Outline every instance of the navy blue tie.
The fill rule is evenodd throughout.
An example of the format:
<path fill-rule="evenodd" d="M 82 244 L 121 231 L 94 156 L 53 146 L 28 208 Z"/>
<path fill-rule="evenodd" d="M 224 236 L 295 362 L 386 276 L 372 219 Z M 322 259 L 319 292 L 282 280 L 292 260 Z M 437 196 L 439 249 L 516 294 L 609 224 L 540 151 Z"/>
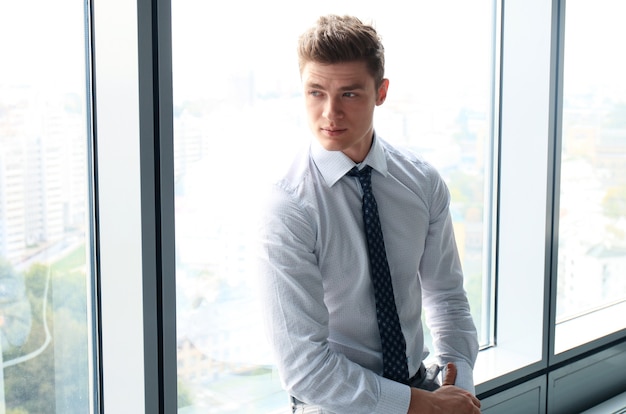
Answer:
<path fill-rule="evenodd" d="M 362 206 L 364 226 L 369 254 L 371 276 L 375 295 L 377 320 L 380 333 L 383 357 L 383 377 L 407 384 L 409 377 L 407 363 L 405 338 L 402 333 L 394 297 L 393 289 L 378 212 L 377 204 L 372 191 L 371 182 L 371 167 L 366 165 L 360 172 L 356 166 L 347 175 L 359 177 L 363 193 L 363 202 Z"/>

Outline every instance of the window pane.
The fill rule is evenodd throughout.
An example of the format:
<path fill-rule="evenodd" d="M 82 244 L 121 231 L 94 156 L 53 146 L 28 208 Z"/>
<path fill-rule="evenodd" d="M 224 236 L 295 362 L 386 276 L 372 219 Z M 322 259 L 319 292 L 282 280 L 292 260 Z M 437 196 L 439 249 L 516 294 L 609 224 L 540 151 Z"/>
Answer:
<path fill-rule="evenodd" d="M 89 309 L 90 303 L 90 254 L 87 249 L 90 232 L 88 209 L 87 125 L 84 15 L 83 2 L 67 1 L 53 2 L 39 0 L 32 2 L 0 1 L 0 156 L 0 353 L 3 363 L 0 369 L 0 413 L 91 413 L 91 365 Z"/>
<path fill-rule="evenodd" d="M 626 56 L 620 52 L 626 31 L 621 18 L 626 12 L 626 4 L 618 0 L 585 1 L 579 0 L 567 2 L 565 32 L 563 106 L 559 233 L 557 319 L 556 351 L 559 352 L 625 327 L 623 316 L 611 316 L 607 311 L 622 315 L 626 300 L 626 164 Z"/>
<path fill-rule="evenodd" d="M 387 141 L 410 146 L 439 169 L 452 192 L 452 213 L 472 308 L 484 346 L 490 341 L 488 295 L 491 254 L 491 169 L 494 6 L 492 0 L 417 3 L 408 12 L 406 2 L 381 3 L 368 1 L 319 1 L 306 6 L 278 1 L 233 3 L 196 0 L 173 0 L 172 6 L 176 211 L 178 377 L 180 413 L 211 412 L 261 413 L 284 412 L 287 403 L 265 343 L 255 285 L 254 255 L 255 215 L 243 209 L 261 186 L 290 161 L 294 150 L 308 138 L 295 47 L 298 35 L 322 13 L 354 14 L 375 24 L 386 47 L 386 74 L 391 82 L 388 99 L 375 113 L 377 130 Z M 224 16 L 238 16 L 235 23 Z"/>

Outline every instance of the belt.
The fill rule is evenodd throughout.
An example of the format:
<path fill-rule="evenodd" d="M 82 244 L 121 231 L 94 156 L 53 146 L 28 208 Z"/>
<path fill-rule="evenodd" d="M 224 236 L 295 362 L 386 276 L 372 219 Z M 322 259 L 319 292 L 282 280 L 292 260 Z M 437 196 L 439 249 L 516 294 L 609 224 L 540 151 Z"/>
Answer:
<path fill-rule="evenodd" d="M 425 366 L 422 362 L 418 369 L 417 373 L 407 381 L 407 384 L 412 387 L 416 387 L 423 383 L 426 378 L 427 371 Z M 294 408 L 300 405 L 306 405 L 306 403 L 300 400 L 293 396 L 290 396 L 290 401 L 293 409 Z"/>
<path fill-rule="evenodd" d="M 415 388 L 418 388 L 429 391 L 435 391 L 441 386 L 439 381 L 437 377 L 441 369 L 440 365 L 434 364 L 429 367 L 430 368 L 425 368 L 423 364 L 422 364 L 416 376 L 410 379 L 408 385 Z"/>
<path fill-rule="evenodd" d="M 416 374 L 408 380 L 407 384 L 410 386 L 414 387 L 420 384 L 425 380 L 426 376 L 426 368 L 423 362 L 420 365 Z"/>

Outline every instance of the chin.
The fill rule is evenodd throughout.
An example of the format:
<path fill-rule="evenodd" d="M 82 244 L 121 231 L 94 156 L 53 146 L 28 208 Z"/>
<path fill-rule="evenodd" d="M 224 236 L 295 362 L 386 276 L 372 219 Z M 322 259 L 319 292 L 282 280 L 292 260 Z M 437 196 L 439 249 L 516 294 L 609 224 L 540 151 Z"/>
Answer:
<path fill-rule="evenodd" d="M 328 151 L 342 151 L 345 149 L 343 145 L 341 145 L 341 143 L 328 140 L 320 140 L 322 147 Z"/>

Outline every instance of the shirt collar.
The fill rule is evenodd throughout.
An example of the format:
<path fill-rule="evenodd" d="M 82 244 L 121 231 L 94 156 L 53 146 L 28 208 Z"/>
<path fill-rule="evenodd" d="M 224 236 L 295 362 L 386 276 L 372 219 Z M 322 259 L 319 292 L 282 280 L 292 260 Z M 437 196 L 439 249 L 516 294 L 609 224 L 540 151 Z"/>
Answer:
<path fill-rule="evenodd" d="M 331 187 L 349 171 L 357 165 L 361 168 L 366 165 L 370 165 L 374 169 L 386 177 L 388 169 L 384 150 L 381 139 L 374 133 L 373 143 L 367 156 L 359 165 L 353 161 L 341 151 L 329 151 L 323 148 L 315 138 L 311 146 L 311 154 L 314 162 L 327 185 Z"/>

